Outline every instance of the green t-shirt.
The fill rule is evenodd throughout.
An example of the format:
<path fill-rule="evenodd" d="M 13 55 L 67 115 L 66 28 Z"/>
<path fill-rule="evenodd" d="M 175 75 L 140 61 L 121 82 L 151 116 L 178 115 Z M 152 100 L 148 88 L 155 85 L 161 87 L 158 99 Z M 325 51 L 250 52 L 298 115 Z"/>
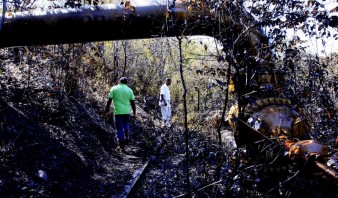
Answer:
<path fill-rule="evenodd" d="M 119 84 L 117 85 L 112 87 L 111 89 L 108 97 L 112 99 L 114 104 L 114 113 L 115 115 L 124 114 L 130 114 L 131 106 L 130 107 L 130 102 L 131 100 L 135 100 L 135 97 L 133 91 L 125 84 Z"/>

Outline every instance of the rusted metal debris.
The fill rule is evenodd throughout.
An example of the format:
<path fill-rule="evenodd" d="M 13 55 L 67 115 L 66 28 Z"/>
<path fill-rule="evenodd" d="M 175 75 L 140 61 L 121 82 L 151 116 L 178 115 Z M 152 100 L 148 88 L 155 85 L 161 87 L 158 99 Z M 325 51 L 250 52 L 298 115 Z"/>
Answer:
<path fill-rule="evenodd" d="M 312 162 L 317 167 L 335 179 L 337 179 L 338 174 L 336 170 L 337 158 L 337 153 L 333 154 L 329 147 L 318 141 L 309 139 L 301 140 L 307 137 L 308 130 L 299 113 L 292 109 L 291 105 L 291 101 L 283 98 L 266 98 L 264 99 L 258 100 L 253 104 L 246 106 L 244 114 L 247 115 L 244 120 L 238 121 L 238 108 L 236 105 L 230 108 L 227 120 L 235 132 L 238 125 L 242 125 L 242 130 L 237 132 L 237 139 L 236 143 L 240 145 L 249 144 L 264 138 L 277 143 L 287 151 L 290 160 Z M 331 164 L 331 167 L 326 164 Z M 246 130 L 244 130 L 243 125 Z"/>

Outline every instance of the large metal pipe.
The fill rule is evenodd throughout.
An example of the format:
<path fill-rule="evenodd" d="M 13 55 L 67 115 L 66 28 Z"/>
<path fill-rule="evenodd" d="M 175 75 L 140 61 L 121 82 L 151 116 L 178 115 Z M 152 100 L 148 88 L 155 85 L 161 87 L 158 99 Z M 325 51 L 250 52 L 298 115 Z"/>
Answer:
<path fill-rule="evenodd" d="M 215 32 L 221 34 L 212 28 L 213 23 L 203 22 L 202 18 L 208 18 L 211 22 L 213 17 L 207 5 L 194 5 L 189 0 L 131 0 L 129 5 L 127 2 L 123 4 L 116 3 L 93 6 L 87 5 L 76 8 L 67 8 L 44 10 L 38 10 L 18 12 L 6 12 L 4 16 L 0 14 L 0 48 L 16 46 L 59 44 L 111 40 L 149 38 L 165 36 L 179 36 L 179 34 L 190 35 L 203 35 L 214 36 Z M 247 31 L 248 43 L 244 48 L 249 48 L 253 55 L 258 54 L 256 47 L 264 43 L 268 43 L 266 37 L 259 28 L 254 28 L 250 31 Z M 236 29 L 233 33 L 239 35 L 244 29 L 241 24 L 236 24 Z M 226 16 L 228 18 L 223 21 L 225 27 L 230 25 L 230 17 Z M 249 16 L 241 15 L 247 18 Z M 241 44 L 239 48 L 243 48 Z"/>
<path fill-rule="evenodd" d="M 3 21 L 0 33 L 0 47 L 22 46 L 31 45 L 40 45 L 72 43 L 111 40 L 132 39 L 157 37 L 162 35 L 173 36 L 174 32 L 171 33 L 166 31 L 167 0 L 148 0 L 146 1 L 131 1 L 131 3 L 119 4 L 118 3 L 93 6 L 88 5 L 77 8 L 67 8 L 48 10 L 38 10 L 19 12 L 6 12 L 5 17 L 1 20 Z M 179 0 L 175 2 L 174 14 L 177 19 L 183 19 L 188 18 L 188 8 L 189 4 L 184 1 Z M 188 34 L 207 34 L 205 30 L 198 28 Z"/>

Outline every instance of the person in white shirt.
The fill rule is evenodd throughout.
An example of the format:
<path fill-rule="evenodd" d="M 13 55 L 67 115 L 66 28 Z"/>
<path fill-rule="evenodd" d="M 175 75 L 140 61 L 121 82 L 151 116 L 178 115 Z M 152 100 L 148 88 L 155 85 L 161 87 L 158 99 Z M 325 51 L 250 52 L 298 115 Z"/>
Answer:
<path fill-rule="evenodd" d="M 165 84 L 162 85 L 160 89 L 160 98 L 159 105 L 160 105 L 163 122 L 163 123 L 165 126 L 169 126 L 170 124 L 171 111 L 170 98 L 170 92 L 169 87 L 171 84 L 171 79 L 169 78 L 167 78 Z"/>

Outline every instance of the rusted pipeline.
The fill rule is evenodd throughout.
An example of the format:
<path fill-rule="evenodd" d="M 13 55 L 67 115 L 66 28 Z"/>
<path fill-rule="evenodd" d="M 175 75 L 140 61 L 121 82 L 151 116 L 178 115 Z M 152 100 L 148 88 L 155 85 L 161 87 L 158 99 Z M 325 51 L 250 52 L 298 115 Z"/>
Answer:
<path fill-rule="evenodd" d="M 225 29 L 234 29 L 225 33 L 227 38 L 232 34 L 236 37 L 240 35 L 240 39 L 236 39 L 237 47 L 237 51 L 250 51 L 252 56 L 258 56 L 258 51 L 257 46 L 268 45 L 268 39 L 258 26 L 249 31 L 245 30 L 245 26 L 241 22 L 231 21 L 231 16 L 222 15 L 223 19 L 219 21 L 215 20 L 221 18 L 214 12 L 209 10 L 209 6 L 197 1 L 175 0 L 153 0 L 145 1 L 131 0 L 122 5 L 118 3 L 93 6 L 86 5 L 78 8 L 65 8 L 45 10 L 38 10 L 18 12 L 11 12 L 7 11 L 4 17 L 1 17 L 2 24 L 0 32 L 0 48 L 18 46 L 59 44 L 70 43 L 89 42 L 111 40 L 136 39 L 160 37 L 164 36 L 199 35 L 215 36 L 217 38 L 221 38 Z M 252 21 L 249 14 L 243 14 L 244 21 Z M 223 23 L 223 29 L 217 29 L 217 23 Z M 228 9 L 225 4 L 218 9 Z M 233 25 L 233 28 L 225 28 L 231 25 Z M 239 9 L 235 5 L 233 9 Z"/>
<path fill-rule="evenodd" d="M 316 161 L 314 162 L 316 166 L 326 173 L 333 177 L 334 179 L 338 179 L 338 173 L 334 170 L 326 165 L 320 162 Z"/>
<path fill-rule="evenodd" d="M 125 5 L 115 4 L 110 4 L 95 6 L 83 6 L 79 8 L 68 8 L 48 10 L 37 10 L 11 13 L 7 12 L 2 27 L 0 35 L 0 47 L 5 47 L 31 45 L 37 45 L 58 44 L 97 41 L 126 39 L 143 38 L 149 38 L 153 35 L 160 35 L 161 29 L 161 23 L 167 6 L 160 1 L 155 3 L 151 1 L 142 4 L 135 3 L 136 13 L 126 9 Z"/>
<path fill-rule="evenodd" d="M 118 3 L 93 6 L 86 5 L 78 8 L 68 8 L 45 10 L 38 10 L 19 12 L 7 12 L 3 21 L 2 28 L 0 34 L 0 47 L 22 46 L 29 45 L 41 45 L 70 43 L 100 41 L 109 40 L 136 39 L 158 37 L 162 35 L 173 36 L 173 33 L 167 32 L 165 27 L 167 14 L 167 0 L 150 0 L 148 1 L 131 1 L 122 5 Z M 188 18 L 188 4 L 180 0 L 175 2 L 175 6 L 170 14 L 176 16 L 177 20 Z M 193 32 L 187 32 L 187 34 L 198 35 L 210 35 L 210 31 L 206 29 L 201 29 L 195 28 Z"/>

